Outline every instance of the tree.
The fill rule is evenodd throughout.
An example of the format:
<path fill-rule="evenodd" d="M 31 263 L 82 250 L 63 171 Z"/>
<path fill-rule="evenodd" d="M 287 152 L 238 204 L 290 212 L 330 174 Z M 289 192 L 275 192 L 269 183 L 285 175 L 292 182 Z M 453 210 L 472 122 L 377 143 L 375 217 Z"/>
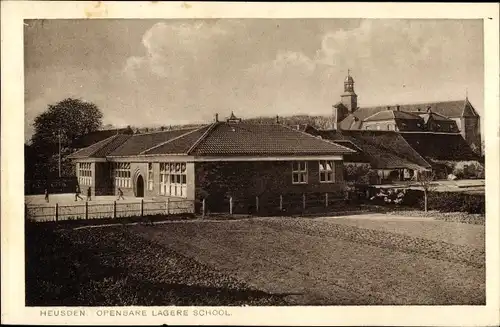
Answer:
<path fill-rule="evenodd" d="M 31 176 L 37 178 L 45 178 L 49 176 L 56 176 L 58 173 L 59 147 L 61 151 L 61 155 L 62 175 L 67 175 L 72 173 L 72 164 L 64 158 L 72 152 L 72 144 L 79 138 L 88 133 L 98 130 L 102 125 L 102 112 L 95 104 L 78 99 L 68 98 L 55 104 L 49 105 L 47 110 L 36 117 L 33 125 L 35 132 L 31 139 L 31 143 L 29 146 L 29 152 L 37 154 L 32 158 L 33 162 L 28 163 L 26 169 Z"/>
<path fill-rule="evenodd" d="M 415 177 L 418 186 L 422 188 L 424 193 L 424 211 L 427 212 L 428 210 L 428 196 L 431 191 L 435 189 L 435 185 L 434 185 L 433 181 L 435 178 L 435 173 L 427 170 L 421 170 L 416 172 Z"/>

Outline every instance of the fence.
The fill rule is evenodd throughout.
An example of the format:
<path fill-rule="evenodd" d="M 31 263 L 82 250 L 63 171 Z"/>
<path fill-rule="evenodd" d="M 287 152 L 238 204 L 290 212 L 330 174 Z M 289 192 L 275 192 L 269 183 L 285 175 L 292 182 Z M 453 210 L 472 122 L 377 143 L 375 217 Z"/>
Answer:
<path fill-rule="evenodd" d="M 194 201 L 181 199 L 168 199 L 164 201 L 146 201 L 122 203 L 115 201 L 111 203 L 92 203 L 86 202 L 80 205 L 73 205 L 57 204 L 50 206 L 31 206 L 25 205 L 25 213 L 27 218 L 33 221 L 39 222 L 73 220 L 88 219 L 111 218 L 136 217 L 159 215 L 173 215 L 194 213 Z"/>
<path fill-rule="evenodd" d="M 263 215 L 290 214 L 299 214 L 332 211 L 344 206 L 346 198 L 338 193 L 295 193 L 291 194 L 284 194 L 264 195 L 249 197 L 228 196 L 223 199 L 210 199 L 192 200 L 168 198 L 164 201 L 146 201 L 121 203 L 117 201 L 106 203 L 86 203 L 79 205 L 56 204 L 51 206 L 25 206 L 26 217 L 31 220 L 39 222 L 87 219 L 132 217 L 152 216 L 157 215 L 198 214 L 203 217 L 209 214 L 227 214 L 231 215 L 238 214 Z"/>

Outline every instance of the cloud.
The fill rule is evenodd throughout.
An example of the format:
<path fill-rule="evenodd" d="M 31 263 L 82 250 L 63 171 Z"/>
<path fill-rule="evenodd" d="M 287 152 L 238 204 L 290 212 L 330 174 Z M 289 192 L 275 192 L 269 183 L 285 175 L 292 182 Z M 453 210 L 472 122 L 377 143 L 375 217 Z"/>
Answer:
<path fill-rule="evenodd" d="M 105 21 L 99 30 L 105 42 L 74 43 L 73 33 L 63 39 L 63 28 L 58 28 L 52 38 L 75 48 L 75 59 L 70 68 L 60 58 L 66 58 L 66 52 L 40 53 L 35 46 L 28 57 L 40 57 L 40 62 L 50 61 L 50 65 L 35 74 L 41 65 L 30 65 L 26 74 L 27 112 L 38 113 L 49 103 L 71 96 L 81 97 L 98 104 L 103 109 L 105 122 L 136 125 L 171 124 L 209 121 L 217 111 L 222 117 L 233 110 L 239 116 L 309 114 L 329 114 L 332 104 L 339 101 L 347 69 L 351 69 L 355 80 L 360 106 L 400 102 L 444 100 L 461 96 L 467 86 L 470 98 L 482 99 L 482 63 L 481 22 L 408 20 L 351 20 L 348 24 L 332 20 L 240 20 L 214 19 L 210 20 L 166 20 L 151 26 L 143 20 L 115 25 L 113 34 L 107 33 L 109 27 Z M 98 57 L 103 53 L 102 44 L 114 44 L 106 53 L 107 63 L 85 55 L 91 49 L 100 49 Z M 37 35 L 33 35 L 34 45 L 47 43 Z M 125 25 L 133 36 L 122 37 Z M 27 119 L 28 124 L 32 120 L 31 115 Z"/>
<path fill-rule="evenodd" d="M 137 77 L 138 71 L 144 69 L 160 77 L 177 78 L 182 78 L 191 69 L 196 65 L 206 60 L 206 56 L 216 49 L 217 39 L 227 36 L 230 32 L 216 22 L 196 21 L 192 22 L 178 24 L 161 22 L 154 25 L 143 34 L 142 43 L 147 53 L 142 57 L 134 56 L 128 58 L 123 71 L 132 77 Z"/>

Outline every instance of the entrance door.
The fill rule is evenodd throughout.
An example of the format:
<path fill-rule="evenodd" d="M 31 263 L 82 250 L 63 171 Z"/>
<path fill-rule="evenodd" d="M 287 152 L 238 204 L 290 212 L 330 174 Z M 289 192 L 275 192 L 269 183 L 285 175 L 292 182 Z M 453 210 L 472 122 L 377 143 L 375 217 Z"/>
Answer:
<path fill-rule="evenodd" d="M 137 177 L 136 188 L 136 197 L 144 197 L 144 180 L 141 174 Z"/>

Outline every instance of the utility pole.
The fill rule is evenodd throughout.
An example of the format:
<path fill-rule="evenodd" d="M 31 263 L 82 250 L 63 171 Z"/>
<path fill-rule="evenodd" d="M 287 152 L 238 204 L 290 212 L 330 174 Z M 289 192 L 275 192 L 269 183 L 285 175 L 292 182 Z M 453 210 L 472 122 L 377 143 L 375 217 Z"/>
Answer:
<path fill-rule="evenodd" d="M 59 149 L 58 168 L 59 174 L 59 178 L 61 178 L 61 131 L 59 127 L 58 133 Z"/>

